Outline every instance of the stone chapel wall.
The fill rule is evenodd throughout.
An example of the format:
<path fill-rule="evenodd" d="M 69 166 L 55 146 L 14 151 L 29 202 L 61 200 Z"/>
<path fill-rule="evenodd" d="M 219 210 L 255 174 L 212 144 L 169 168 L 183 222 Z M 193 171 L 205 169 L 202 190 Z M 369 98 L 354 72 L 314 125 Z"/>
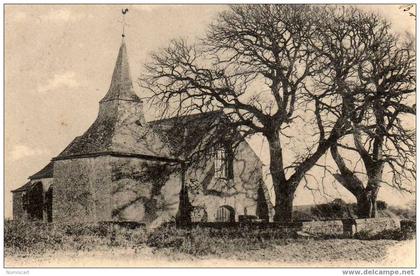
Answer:
<path fill-rule="evenodd" d="M 54 167 L 53 212 L 53 222 L 75 223 L 105 221 L 111 220 L 111 202 L 110 198 L 111 178 L 109 156 L 100 156 L 102 157 L 59 160 L 55 161 Z"/>
<path fill-rule="evenodd" d="M 122 221 L 138 221 L 146 223 L 150 223 L 156 220 L 161 220 L 165 221 L 169 220 L 176 215 L 179 203 L 179 193 L 181 186 L 181 180 L 179 172 L 179 165 L 169 163 L 139 159 L 129 158 L 112 157 L 110 161 L 112 184 L 111 192 L 112 202 L 112 216 L 113 220 Z"/>
<path fill-rule="evenodd" d="M 190 187 L 189 192 L 191 204 L 200 209 L 205 209 L 207 216 L 207 221 L 212 222 L 216 221 L 220 215 L 220 207 L 227 206 L 233 208 L 235 215 L 235 221 L 238 221 L 238 216 L 246 214 L 249 215 L 256 215 L 256 206 L 257 192 L 259 185 L 262 180 L 262 163 L 247 143 L 244 142 L 239 145 L 234 153 L 233 170 L 234 176 L 232 181 L 219 180 L 215 177 L 214 166 L 214 158 L 207 161 L 203 161 L 188 170 L 187 175 L 187 182 Z"/>

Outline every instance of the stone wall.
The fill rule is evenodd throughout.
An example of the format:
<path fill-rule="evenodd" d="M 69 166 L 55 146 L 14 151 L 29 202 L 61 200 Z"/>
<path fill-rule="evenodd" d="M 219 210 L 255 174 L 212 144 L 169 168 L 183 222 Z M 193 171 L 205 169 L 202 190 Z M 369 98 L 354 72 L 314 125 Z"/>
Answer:
<path fill-rule="evenodd" d="M 19 220 L 23 221 L 27 220 L 27 214 L 23 206 L 23 192 L 14 192 L 13 195 L 13 219 L 15 220 Z"/>
<path fill-rule="evenodd" d="M 340 235 L 351 236 L 359 232 L 368 232 L 371 234 L 375 234 L 382 231 L 387 230 L 400 229 L 400 224 L 399 219 L 395 218 L 370 218 L 368 219 L 348 219 L 338 220 L 316 221 L 312 221 L 302 222 L 302 231 L 312 234 L 321 235 Z"/>
<path fill-rule="evenodd" d="M 111 220 L 111 205 L 110 196 L 111 180 L 110 157 L 106 156 L 100 156 L 102 157 L 72 159 L 55 161 L 54 167 L 53 194 L 53 222 L 75 223 L 105 221 Z"/>
<path fill-rule="evenodd" d="M 85 222 L 112 221 L 132 221 L 150 223 L 158 219 L 166 221 L 175 216 L 178 208 L 179 194 L 181 180 L 177 166 L 166 163 L 135 158 L 104 156 L 93 158 L 84 158 L 55 161 L 54 172 L 53 207 L 53 222 L 72 222 L 76 223 Z"/>
<path fill-rule="evenodd" d="M 340 220 L 331 220 L 327 221 L 313 221 L 303 222 L 302 225 L 302 231 L 306 232 L 307 233 L 318 235 L 341 235 L 344 233 L 343 222 Z"/>
<path fill-rule="evenodd" d="M 112 195 L 112 219 L 119 221 L 136 221 L 146 223 L 157 223 L 157 220 L 166 221 L 175 216 L 178 209 L 179 193 L 181 186 L 181 179 L 179 173 L 179 165 L 141 159 L 112 157 L 110 160 L 112 185 L 111 193 Z"/>
<path fill-rule="evenodd" d="M 144 154 L 152 156 L 167 157 L 171 157 L 169 151 L 168 145 L 162 142 L 161 136 L 148 126 L 148 125 L 145 121 L 141 103 L 129 101 L 118 101 L 117 111 L 117 115 L 113 115 L 116 119 L 113 131 L 111 150 L 121 152 Z"/>
<path fill-rule="evenodd" d="M 355 219 L 355 221 L 354 234 L 361 231 L 368 232 L 372 234 L 373 234 L 386 230 L 399 229 L 400 227 L 400 222 L 398 218 L 370 218 L 368 219 Z"/>

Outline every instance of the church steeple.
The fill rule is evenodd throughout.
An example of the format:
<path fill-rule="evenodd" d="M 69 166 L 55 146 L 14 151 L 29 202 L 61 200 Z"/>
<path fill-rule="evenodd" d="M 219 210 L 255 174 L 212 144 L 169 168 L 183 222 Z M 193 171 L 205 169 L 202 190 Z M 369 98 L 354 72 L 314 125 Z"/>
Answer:
<path fill-rule="evenodd" d="M 119 51 L 117 59 L 112 77 L 110 88 L 105 96 L 100 102 L 101 103 L 108 101 L 116 100 L 120 100 L 141 102 L 140 98 L 135 94 L 131 78 L 127 54 L 126 45 L 123 37 L 123 39 Z"/>
<path fill-rule="evenodd" d="M 171 152 L 158 133 L 152 128 L 146 122 L 143 110 L 143 104 L 140 98 L 135 94 L 129 68 L 128 58 L 124 35 L 125 35 L 123 27 L 122 40 L 109 89 L 105 96 L 100 102 L 98 115 L 95 121 L 84 134 L 76 138 L 56 159 L 71 158 L 75 156 L 106 155 L 113 155 L 136 156 L 136 158 L 141 158 L 145 156 L 156 158 L 172 158 Z M 123 15 L 128 11 L 125 8 Z"/>

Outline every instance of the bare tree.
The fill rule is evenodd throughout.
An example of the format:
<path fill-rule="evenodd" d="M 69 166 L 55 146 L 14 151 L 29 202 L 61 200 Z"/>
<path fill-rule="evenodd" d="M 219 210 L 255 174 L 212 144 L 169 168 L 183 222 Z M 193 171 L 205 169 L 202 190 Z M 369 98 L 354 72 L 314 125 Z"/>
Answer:
<path fill-rule="evenodd" d="M 374 14 L 363 14 L 351 8 L 338 13 L 338 19 L 342 22 L 341 28 L 337 28 L 335 20 L 323 20 L 322 29 L 326 39 L 348 45 L 339 49 L 341 56 L 335 56 L 336 49 L 333 44 L 325 49 L 329 56 L 335 57 L 343 62 L 354 58 L 356 52 L 362 51 L 355 64 L 350 67 L 352 77 L 343 83 L 352 104 L 347 106 L 351 111 L 348 117 L 352 130 L 349 137 L 343 137 L 338 144 L 333 145 L 330 151 L 340 173 L 333 173 L 336 179 L 357 198 L 358 216 L 364 218 L 376 216 L 376 200 L 381 184 L 385 183 L 397 189 L 405 191 L 409 190 L 407 183 L 415 181 L 415 130 L 408 124 L 410 115 L 415 115 L 415 105 L 411 104 L 415 101 L 415 54 L 413 42 L 401 42 L 398 37 L 391 32 L 389 23 Z M 362 160 L 364 170 L 362 175 L 354 168 L 350 168 L 339 149 L 348 156 L 350 152 L 355 153 Z M 390 175 L 392 180 L 384 182 L 383 175 Z M 358 24 L 363 23 L 362 30 Z M 351 137 L 352 143 L 347 142 Z"/>
<path fill-rule="evenodd" d="M 408 12 L 406 13 L 410 14 L 408 15 L 413 17 L 416 18 L 415 9 L 415 4 L 404 4 L 406 5 L 402 5 L 398 8 L 402 9 L 403 12 Z"/>
<path fill-rule="evenodd" d="M 323 6 L 291 5 L 243 5 L 231 6 L 229 10 L 221 13 L 215 22 L 211 25 L 205 38 L 198 45 L 190 45 L 182 40 L 173 41 L 169 47 L 152 56 L 152 62 L 146 65 L 147 73 L 141 80 L 141 86 L 153 92 L 152 103 L 161 107 L 163 116 L 175 116 L 222 109 L 231 126 L 241 130 L 243 139 L 250 135 L 260 133 L 267 139 L 270 153 L 270 169 L 275 195 L 275 221 L 292 221 L 292 210 L 295 191 L 304 176 L 317 162 L 349 129 L 350 125 L 347 119 L 352 110 L 349 106 L 352 100 L 344 84 L 350 77 L 356 61 L 340 62 L 332 69 L 330 65 L 332 61 L 326 56 L 326 43 L 334 43 L 321 38 L 318 23 L 325 16 L 336 16 L 329 13 L 330 9 Z M 293 142 L 301 134 L 295 131 L 292 135 L 286 133 L 287 128 L 298 127 L 303 123 L 315 123 L 312 138 L 307 144 L 304 151 L 289 164 L 285 164 L 283 148 L 286 140 Z M 335 70 L 335 77 L 331 77 L 331 70 Z"/>

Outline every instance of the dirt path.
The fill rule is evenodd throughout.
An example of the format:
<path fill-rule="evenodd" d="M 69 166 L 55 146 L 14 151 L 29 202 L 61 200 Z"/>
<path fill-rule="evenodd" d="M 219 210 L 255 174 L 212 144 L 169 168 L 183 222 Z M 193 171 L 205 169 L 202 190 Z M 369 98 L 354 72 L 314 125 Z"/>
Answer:
<path fill-rule="evenodd" d="M 384 266 L 395 267 L 415 267 L 416 263 L 416 240 L 408 240 L 400 242 L 394 246 L 388 248 L 387 257 L 384 261 Z"/>

